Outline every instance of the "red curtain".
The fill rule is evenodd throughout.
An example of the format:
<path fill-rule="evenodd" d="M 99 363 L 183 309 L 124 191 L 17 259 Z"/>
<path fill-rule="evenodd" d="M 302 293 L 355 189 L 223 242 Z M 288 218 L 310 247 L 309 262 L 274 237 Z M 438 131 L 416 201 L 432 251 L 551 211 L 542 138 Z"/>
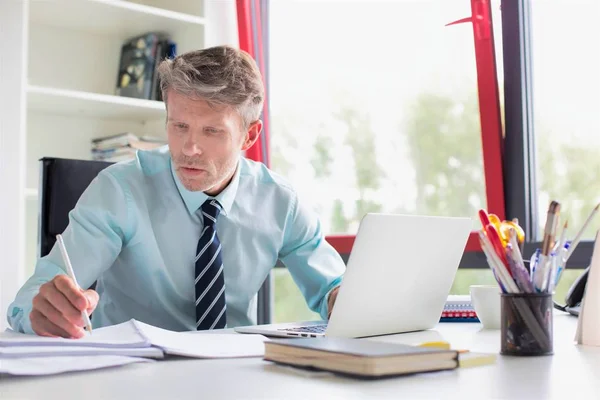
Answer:
<path fill-rule="evenodd" d="M 253 160 L 262 162 L 269 167 L 269 130 L 268 107 L 268 67 L 267 56 L 268 52 L 267 43 L 268 33 L 267 35 L 268 1 L 264 0 L 237 0 L 236 4 L 237 8 L 238 27 L 239 37 L 239 45 L 241 49 L 247 52 L 256 60 L 264 80 L 265 88 L 265 100 L 261 119 L 263 122 L 263 132 L 257 141 L 251 148 L 246 151 L 246 157 Z"/>

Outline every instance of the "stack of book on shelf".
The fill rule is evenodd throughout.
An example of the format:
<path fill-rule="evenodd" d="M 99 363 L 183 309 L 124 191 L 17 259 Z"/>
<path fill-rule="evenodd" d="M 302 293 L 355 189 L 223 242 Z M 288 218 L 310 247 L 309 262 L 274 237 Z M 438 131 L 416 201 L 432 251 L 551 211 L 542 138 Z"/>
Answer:
<path fill-rule="evenodd" d="M 160 84 L 157 72 L 157 68 L 162 60 L 174 58 L 176 54 L 176 44 L 165 35 L 158 32 L 151 32 L 128 39 L 122 46 L 116 88 L 116 94 L 120 96 L 150 100 L 155 100 L 162 101 L 162 97 L 160 89 Z"/>
<path fill-rule="evenodd" d="M 122 161 L 134 158 L 137 150 L 151 150 L 162 146 L 166 144 L 165 140 L 160 138 L 145 136 L 139 137 L 135 134 L 126 132 L 116 135 L 92 139 L 92 147 L 91 151 L 93 160 L 115 162 Z"/>

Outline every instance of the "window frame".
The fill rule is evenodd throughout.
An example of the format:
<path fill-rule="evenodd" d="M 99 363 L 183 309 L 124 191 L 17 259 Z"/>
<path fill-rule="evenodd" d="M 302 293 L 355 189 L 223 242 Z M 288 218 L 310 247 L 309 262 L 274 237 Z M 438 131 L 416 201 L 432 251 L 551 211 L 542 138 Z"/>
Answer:
<path fill-rule="evenodd" d="M 502 11 L 504 70 L 505 123 L 506 127 L 504 172 L 507 184 L 505 193 L 507 215 L 518 218 L 527 235 L 523 253 L 528 256 L 543 246 L 537 228 L 540 224 L 538 205 L 538 190 L 536 182 L 536 159 L 535 132 L 533 104 L 534 99 L 533 90 L 531 19 L 531 0 L 502 0 Z M 591 260 L 594 244 L 593 240 L 582 240 L 569 259 L 566 269 L 586 269 Z"/>

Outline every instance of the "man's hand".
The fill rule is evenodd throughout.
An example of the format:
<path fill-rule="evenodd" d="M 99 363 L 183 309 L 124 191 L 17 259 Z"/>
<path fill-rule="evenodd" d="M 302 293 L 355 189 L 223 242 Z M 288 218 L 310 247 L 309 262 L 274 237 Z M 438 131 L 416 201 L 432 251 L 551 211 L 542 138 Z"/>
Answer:
<path fill-rule="evenodd" d="M 328 319 L 329 319 L 335 303 L 339 289 L 339 286 L 337 286 L 331 291 L 328 300 Z"/>
<path fill-rule="evenodd" d="M 84 309 L 90 314 L 96 308 L 99 298 L 98 294 L 93 290 L 82 290 L 75 285 L 71 278 L 65 275 L 58 275 L 51 281 L 41 286 L 39 292 L 33 299 L 33 306 L 30 316 L 32 327 L 35 333 L 41 336 L 47 336 L 71 338 L 80 338 L 84 336 L 84 323 L 81 313 Z"/>

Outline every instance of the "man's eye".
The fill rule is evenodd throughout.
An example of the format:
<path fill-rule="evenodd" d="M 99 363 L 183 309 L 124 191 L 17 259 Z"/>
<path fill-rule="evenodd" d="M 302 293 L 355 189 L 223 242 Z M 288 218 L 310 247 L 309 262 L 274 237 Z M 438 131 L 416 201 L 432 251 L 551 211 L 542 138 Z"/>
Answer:
<path fill-rule="evenodd" d="M 175 124 L 176 128 L 179 129 L 185 129 L 186 127 L 186 125 L 181 123 L 179 123 Z"/>
<path fill-rule="evenodd" d="M 220 131 L 214 128 L 205 128 L 205 131 L 212 134 L 216 134 Z"/>

